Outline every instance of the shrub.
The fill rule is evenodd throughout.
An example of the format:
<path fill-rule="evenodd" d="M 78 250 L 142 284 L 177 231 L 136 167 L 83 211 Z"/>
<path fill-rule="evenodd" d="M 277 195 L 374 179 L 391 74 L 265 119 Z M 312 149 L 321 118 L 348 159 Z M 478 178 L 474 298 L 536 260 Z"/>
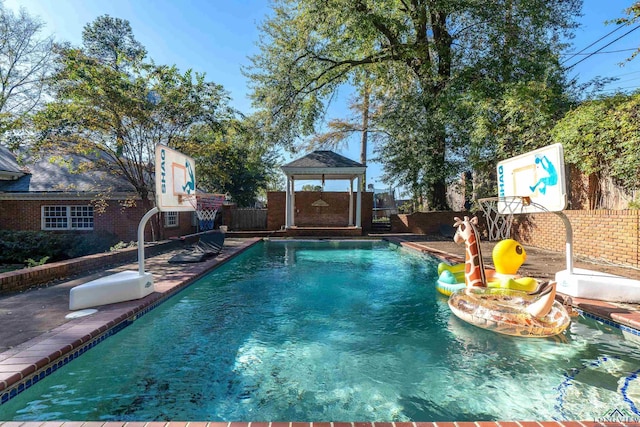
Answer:
<path fill-rule="evenodd" d="M 53 262 L 106 251 L 119 240 L 115 236 L 107 233 L 76 234 L 72 233 L 60 233 L 37 231 L 18 231 L 0 230 L 0 264 L 23 264 L 27 259 L 40 260 L 48 256 L 48 261 Z"/>
<path fill-rule="evenodd" d="M 44 257 L 37 261 L 31 258 L 30 258 L 24 261 L 27 267 L 32 267 L 39 266 L 44 264 L 48 261 L 49 257 L 47 256 Z"/>
<path fill-rule="evenodd" d="M 122 241 L 117 242 L 114 246 L 110 247 L 109 251 L 113 252 L 121 249 L 125 249 L 131 247 L 135 247 L 137 246 L 137 242 L 131 241 L 128 243 Z"/>

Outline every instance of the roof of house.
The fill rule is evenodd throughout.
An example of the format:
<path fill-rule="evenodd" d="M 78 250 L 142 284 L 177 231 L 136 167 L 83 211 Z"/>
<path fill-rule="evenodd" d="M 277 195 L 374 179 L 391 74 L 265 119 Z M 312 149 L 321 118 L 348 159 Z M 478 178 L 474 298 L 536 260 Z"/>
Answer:
<path fill-rule="evenodd" d="M 281 167 L 281 168 L 288 176 L 304 177 L 304 179 L 317 179 L 326 177 L 328 179 L 349 179 L 366 172 L 366 166 L 343 156 L 332 151 L 314 151 Z"/>
<path fill-rule="evenodd" d="M 2 175 L 8 179 L 14 179 L 20 176 L 24 175 L 24 171 L 19 165 L 15 156 L 7 147 L 0 146 L 0 175 Z"/>
<path fill-rule="evenodd" d="M 44 156 L 37 160 L 25 161 L 26 167 L 22 168 L 25 175 L 13 180 L 0 180 L 0 193 L 95 193 L 108 191 L 114 193 L 131 193 L 135 191 L 134 187 L 125 179 L 107 170 L 92 170 L 81 172 L 72 171 L 69 167 L 52 161 L 50 156 Z M 16 156 L 7 149 L 0 151 L 0 165 L 17 165 Z M 84 162 L 91 161 L 87 157 L 79 155 L 65 156 L 65 161 L 70 161 L 76 167 Z"/>

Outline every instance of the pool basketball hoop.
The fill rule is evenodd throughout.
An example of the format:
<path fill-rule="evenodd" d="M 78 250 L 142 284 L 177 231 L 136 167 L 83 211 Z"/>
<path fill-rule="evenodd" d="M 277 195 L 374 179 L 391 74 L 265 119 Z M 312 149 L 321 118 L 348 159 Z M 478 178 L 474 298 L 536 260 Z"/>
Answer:
<path fill-rule="evenodd" d="M 497 165 L 498 197 L 479 199 L 478 203 L 483 211 L 488 230 L 488 236 L 491 241 L 506 239 L 511 237 L 511 227 L 514 215 L 550 212 L 560 212 L 566 208 L 567 202 L 563 148 L 561 144 L 555 144 L 501 161 Z"/>
<path fill-rule="evenodd" d="M 544 206 L 532 201 L 530 197 L 526 196 L 509 196 L 505 197 L 491 197 L 477 200 L 484 214 L 485 221 L 487 225 L 488 241 L 496 241 L 511 238 L 511 231 L 514 215 L 523 214 L 534 209 L 538 212 L 549 212 L 549 210 Z"/>
<path fill-rule="evenodd" d="M 553 212 L 558 212 L 566 209 L 567 201 L 563 148 L 561 144 L 554 144 L 499 162 L 497 166 L 498 196 L 497 210 L 502 214 Z"/>
<path fill-rule="evenodd" d="M 227 197 L 223 194 L 215 194 L 200 192 L 198 191 L 192 194 L 184 194 L 178 196 L 180 202 L 190 204 L 198 219 L 198 227 L 199 231 L 213 230 L 215 219 L 219 210 L 223 204 Z"/>
<path fill-rule="evenodd" d="M 156 147 L 156 205 L 160 211 L 171 211 L 178 212 L 195 210 L 192 203 L 189 201 L 191 196 L 196 194 L 195 162 L 193 158 L 163 145 L 159 144 Z"/>

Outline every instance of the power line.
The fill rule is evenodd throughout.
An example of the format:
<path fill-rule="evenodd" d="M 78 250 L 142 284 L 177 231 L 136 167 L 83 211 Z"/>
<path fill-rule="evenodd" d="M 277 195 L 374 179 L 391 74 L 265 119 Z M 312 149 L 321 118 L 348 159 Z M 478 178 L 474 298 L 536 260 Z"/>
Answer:
<path fill-rule="evenodd" d="M 620 77 L 629 75 L 634 74 L 640 73 L 640 71 L 632 71 L 632 72 L 620 74 L 613 76 L 609 76 L 612 77 Z"/>
<path fill-rule="evenodd" d="M 573 56 L 582 55 L 592 55 L 597 53 L 598 54 L 607 54 L 625 52 L 638 50 L 638 48 L 627 48 L 629 49 L 624 49 L 609 51 L 594 52 L 586 53 L 577 53 L 573 54 Z M 570 55 L 568 54 L 560 54 L 563 55 Z"/>
<path fill-rule="evenodd" d="M 624 24 L 622 24 L 607 34 L 601 37 L 597 40 L 584 48 L 578 52 L 575 53 L 571 56 L 563 61 L 561 64 L 563 64 L 574 57 L 580 54 L 592 46 L 596 44 L 610 35 L 624 27 Z"/>
<path fill-rule="evenodd" d="M 630 30 L 619 37 L 615 39 L 611 42 L 605 45 L 589 55 L 583 58 L 569 67 L 565 68 L 565 70 L 568 70 L 574 67 L 578 64 L 584 61 L 592 56 L 597 53 L 601 51 L 605 48 L 616 42 L 622 38 L 626 36 L 632 32 L 640 28 L 640 24 Z M 565 62 L 567 61 L 563 61 L 563 63 Z"/>
<path fill-rule="evenodd" d="M 625 92 L 629 90 L 636 89 L 640 89 L 640 86 L 627 86 L 625 87 L 619 87 L 599 90 L 598 92 L 602 93 L 621 92 Z"/>
<path fill-rule="evenodd" d="M 636 78 L 632 78 L 620 80 L 615 80 L 616 85 L 617 84 L 627 82 L 636 81 L 640 80 L 640 77 L 634 77 Z"/>

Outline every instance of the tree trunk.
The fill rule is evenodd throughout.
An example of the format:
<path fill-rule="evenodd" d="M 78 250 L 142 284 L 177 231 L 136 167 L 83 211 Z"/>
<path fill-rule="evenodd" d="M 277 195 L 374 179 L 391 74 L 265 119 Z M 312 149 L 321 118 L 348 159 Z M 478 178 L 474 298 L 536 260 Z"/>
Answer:
<path fill-rule="evenodd" d="M 440 153 L 435 153 L 432 160 L 433 162 L 436 175 L 435 179 L 432 184 L 430 190 L 430 198 L 429 202 L 430 206 L 430 210 L 434 210 L 438 211 L 445 210 L 449 210 L 446 194 L 447 193 L 447 189 L 445 177 L 446 170 L 445 149 L 444 136 L 443 139 L 438 145 L 441 149 Z"/>

